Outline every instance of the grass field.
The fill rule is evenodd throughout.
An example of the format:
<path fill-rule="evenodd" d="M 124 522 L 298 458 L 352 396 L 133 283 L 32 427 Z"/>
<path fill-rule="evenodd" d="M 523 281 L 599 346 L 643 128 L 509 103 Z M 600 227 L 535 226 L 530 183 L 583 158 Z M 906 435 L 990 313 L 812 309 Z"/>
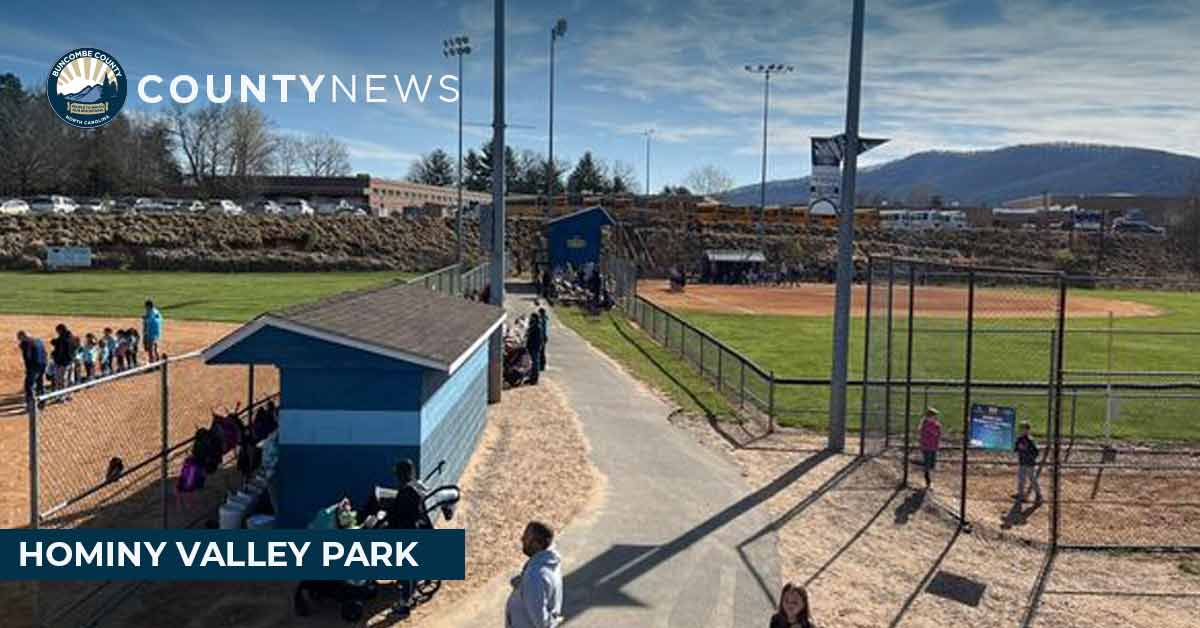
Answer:
<path fill-rule="evenodd" d="M 828 378 L 831 369 L 832 321 L 829 316 L 730 314 L 681 309 L 673 313 L 717 338 L 780 378 Z M 1112 324 L 1112 371 L 1200 371 L 1200 293 L 1121 291 L 1087 291 L 1086 296 L 1149 304 L 1162 312 L 1161 316 L 1116 318 Z M 1041 317 L 992 319 L 984 317 L 975 320 L 973 380 L 1047 382 L 1050 378 L 1053 332 L 1053 293 L 1047 292 Z M 1112 435 L 1121 439 L 1200 440 L 1200 393 L 1192 391 L 1183 399 L 1152 392 L 1127 393 L 1120 402 L 1120 418 L 1112 427 Z M 913 326 L 914 379 L 962 379 L 965 373 L 965 320 L 918 317 Z M 1109 320 L 1101 317 L 1069 317 L 1065 342 L 1065 367 L 1069 370 L 1109 370 Z M 826 424 L 827 386 L 776 386 L 776 406 L 781 423 L 823 429 Z M 1064 422 L 1074 419 L 1077 435 L 1102 436 L 1107 403 L 1102 390 L 1064 396 Z M 972 401 L 1017 407 L 1019 418 L 1033 421 L 1036 432 L 1044 432 L 1049 402 L 1047 393 L 985 390 L 975 392 Z M 944 411 L 949 428 L 961 423 L 963 397 L 960 391 L 914 390 L 913 413 L 930 404 Z M 893 377 L 903 379 L 907 352 L 907 318 L 896 318 L 893 330 Z M 871 379 L 882 378 L 887 365 L 881 348 L 888 338 L 881 318 L 873 318 Z M 862 378 L 865 319 L 858 317 L 852 324 L 850 378 Z M 860 389 L 851 389 L 850 407 L 853 412 L 861 408 Z M 1068 382 L 1102 383 L 1101 377 L 1068 376 Z M 899 409 L 904 402 L 896 391 L 892 407 Z M 1140 382 L 1165 381 L 1141 377 L 1121 379 Z M 1171 379 L 1195 382 L 1194 376 Z"/>
<path fill-rule="evenodd" d="M 173 272 L 87 271 L 46 273 L 20 272 L 0 272 L 0 284 L 10 296 L 0 300 L 0 314 L 40 314 L 114 316 L 140 316 L 144 299 L 153 299 L 166 316 L 173 319 L 243 322 L 265 311 L 320 298 L 335 293 L 413 276 L 405 273 L 330 272 L 322 273 L 207 273 Z"/>

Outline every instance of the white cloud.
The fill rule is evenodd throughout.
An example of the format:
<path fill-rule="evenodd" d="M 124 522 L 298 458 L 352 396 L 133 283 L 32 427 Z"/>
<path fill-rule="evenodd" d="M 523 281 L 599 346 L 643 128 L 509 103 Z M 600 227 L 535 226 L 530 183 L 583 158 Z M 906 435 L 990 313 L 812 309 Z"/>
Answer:
<path fill-rule="evenodd" d="M 1046 0 L 1007 0 L 1001 4 L 999 20 L 971 25 L 951 24 L 945 15 L 949 1 L 916 5 L 898 0 L 881 0 L 870 3 L 865 59 L 862 133 L 891 135 L 895 140 L 880 156 L 933 148 L 975 148 L 1023 142 L 1066 140 L 1138 145 L 1191 153 L 1200 152 L 1194 141 L 1200 134 L 1200 65 L 1196 58 L 1195 33 L 1200 32 L 1200 4 L 1194 2 L 1127 11 Z M 844 122 L 849 10 L 845 3 L 770 1 L 753 7 L 716 0 L 696 0 L 668 24 L 658 16 L 635 15 L 599 33 L 585 61 L 589 90 L 652 105 L 660 111 L 676 111 L 682 103 L 701 107 L 712 127 L 737 129 L 741 136 L 762 106 L 761 78 L 742 72 L 742 63 L 791 62 L 798 71 L 773 82 L 771 151 L 782 154 L 806 152 L 809 136 L 837 132 Z M 748 139 L 736 154 L 757 154 L 761 147 Z M 702 141 L 719 135 L 698 134 L 688 140 Z"/>

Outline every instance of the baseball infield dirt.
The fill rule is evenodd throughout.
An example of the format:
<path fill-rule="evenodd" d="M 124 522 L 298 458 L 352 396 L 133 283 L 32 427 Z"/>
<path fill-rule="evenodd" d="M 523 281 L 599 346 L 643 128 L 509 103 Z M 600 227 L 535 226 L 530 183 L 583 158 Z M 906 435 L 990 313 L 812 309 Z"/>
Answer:
<path fill-rule="evenodd" d="M 672 292 L 664 280 L 643 280 L 638 283 L 638 294 L 659 305 L 670 309 L 732 314 L 757 314 L 811 316 L 831 316 L 833 311 L 835 288 L 832 284 L 798 284 L 794 286 L 758 286 L 691 284 L 682 292 Z M 1052 318 L 1056 313 L 1046 304 L 1054 302 L 1054 295 L 1047 289 L 978 288 L 976 292 L 976 314 L 988 318 Z M 1111 311 L 1115 317 L 1157 316 L 1163 313 L 1157 308 L 1142 303 L 1071 294 L 1068 301 L 1067 312 L 1070 317 L 1105 317 Z M 961 318 L 965 316 L 967 297 L 966 288 L 931 286 L 921 286 L 916 306 L 917 315 L 925 317 Z M 853 316 L 864 316 L 866 302 L 865 285 L 856 285 L 853 296 Z M 907 288 L 897 288 L 894 294 L 894 307 L 901 312 L 907 312 Z"/>

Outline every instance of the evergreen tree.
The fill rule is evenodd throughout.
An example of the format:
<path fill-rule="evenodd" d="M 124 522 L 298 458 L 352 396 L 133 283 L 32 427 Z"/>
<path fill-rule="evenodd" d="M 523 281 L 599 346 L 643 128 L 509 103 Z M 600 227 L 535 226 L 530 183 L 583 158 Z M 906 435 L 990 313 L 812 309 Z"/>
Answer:
<path fill-rule="evenodd" d="M 567 180 L 567 187 L 569 192 L 574 195 L 586 193 L 603 193 L 609 190 L 611 186 L 604 171 L 603 165 L 596 162 L 589 150 L 579 160 Z"/>
<path fill-rule="evenodd" d="M 427 185 L 444 186 L 455 185 L 455 168 L 445 151 L 436 148 L 411 165 L 408 177 L 410 181 Z"/>
<path fill-rule="evenodd" d="M 464 157 L 464 187 L 469 190 L 479 192 L 485 192 L 489 190 L 491 185 L 490 176 L 491 176 L 490 167 L 486 167 L 479 154 L 473 149 L 469 149 Z"/>

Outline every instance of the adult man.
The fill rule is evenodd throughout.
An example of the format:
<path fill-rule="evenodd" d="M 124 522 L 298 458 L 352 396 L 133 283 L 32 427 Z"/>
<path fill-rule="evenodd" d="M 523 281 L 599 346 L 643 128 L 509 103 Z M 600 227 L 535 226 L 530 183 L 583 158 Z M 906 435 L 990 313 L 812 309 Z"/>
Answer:
<path fill-rule="evenodd" d="M 396 498 L 391 502 L 386 510 L 387 514 L 384 524 L 387 528 L 400 529 L 430 528 L 429 520 L 424 510 L 424 493 L 416 478 L 415 465 L 412 460 L 405 459 L 395 464 L 394 471 L 399 486 Z M 400 599 L 393 610 L 401 617 L 408 617 L 415 588 L 415 581 L 400 581 Z"/>
<path fill-rule="evenodd" d="M 76 338 L 64 324 L 60 323 L 56 327 L 56 337 L 51 340 L 52 349 L 51 356 L 54 366 L 54 376 L 52 384 L 56 390 L 64 388 L 68 385 L 68 373 L 73 369 L 74 359 L 78 346 Z"/>
<path fill-rule="evenodd" d="M 533 365 L 529 379 L 529 383 L 533 385 L 537 384 L 539 379 L 541 359 L 539 357 L 544 353 L 544 343 L 543 328 L 540 320 L 540 316 L 535 312 L 530 317 L 526 334 L 526 348 L 532 360 Z"/>
<path fill-rule="evenodd" d="M 36 397 L 44 394 L 44 377 L 47 366 L 47 356 L 45 346 L 41 340 L 27 335 L 25 331 L 18 331 L 17 336 L 19 346 L 22 356 L 25 371 L 24 386 L 24 397 L 27 408 L 32 408 Z"/>
<path fill-rule="evenodd" d="M 163 318 L 162 314 L 155 306 L 152 300 L 145 300 L 145 313 L 142 319 L 142 335 L 144 346 L 147 352 L 148 362 L 153 363 L 159 361 L 159 343 L 162 334 Z"/>
<path fill-rule="evenodd" d="M 546 352 L 546 346 L 548 343 L 548 313 L 544 307 L 539 307 L 538 312 L 538 319 L 540 324 L 542 340 L 541 350 L 536 357 L 538 361 L 538 372 L 545 371 L 547 365 Z"/>
<path fill-rule="evenodd" d="M 562 622 L 561 610 L 563 594 L 561 558 L 553 544 L 554 533 L 546 524 L 536 521 L 528 523 L 522 536 L 522 551 L 528 558 L 519 575 L 512 580 L 513 589 L 507 601 L 505 613 L 505 628 L 554 628 Z"/>

